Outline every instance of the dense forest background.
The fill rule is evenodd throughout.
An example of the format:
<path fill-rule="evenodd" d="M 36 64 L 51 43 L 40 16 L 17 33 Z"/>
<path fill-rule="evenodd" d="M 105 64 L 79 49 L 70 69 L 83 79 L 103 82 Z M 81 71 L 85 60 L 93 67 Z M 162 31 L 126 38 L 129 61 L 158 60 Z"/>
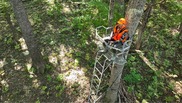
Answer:
<path fill-rule="evenodd" d="M 89 94 L 89 82 L 91 78 L 93 70 L 95 55 L 97 51 L 97 46 L 95 42 L 95 28 L 102 25 L 108 27 L 109 0 L 22 0 L 28 19 L 31 24 L 32 32 L 34 39 L 38 46 L 36 50 L 40 49 L 42 57 L 45 62 L 45 70 L 40 73 L 37 69 L 39 68 L 32 67 L 32 62 L 24 39 L 25 39 L 14 13 L 12 6 L 8 0 L 1 0 L 0 3 L 0 71 L 0 102 L 24 102 L 41 103 L 45 102 L 58 103 L 68 103 L 70 102 L 81 103 L 86 100 Z M 161 102 L 178 103 L 182 102 L 182 38 L 182 2 L 179 0 L 147 0 L 144 12 L 134 38 L 122 76 L 127 92 L 134 96 L 137 102 L 147 103 L 148 102 Z M 127 7 L 127 0 L 123 4 L 123 0 L 115 0 L 114 17 L 112 21 L 113 26 L 119 18 L 124 17 L 125 11 Z"/>

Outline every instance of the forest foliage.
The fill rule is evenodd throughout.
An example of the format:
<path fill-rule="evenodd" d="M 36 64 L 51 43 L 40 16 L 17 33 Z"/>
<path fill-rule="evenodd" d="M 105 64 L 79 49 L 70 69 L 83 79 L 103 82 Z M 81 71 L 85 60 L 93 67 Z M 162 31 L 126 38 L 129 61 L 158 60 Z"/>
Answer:
<path fill-rule="evenodd" d="M 124 70 L 123 76 L 128 92 L 135 95 L 138 101 L 159 102 L 181 102 L 182 94 L 182 85 L 181 81 L 182 77 L 182 36 L 182 2 L 179 0 L 155 0 L 155 2 L 152 6 L 152 10 L 142 37 L 142 44 L 140 49 L 145 57 L 154 65 L 159 69 L 155 71 L 150 68 L 135 51 L 135 45 L 138 35 L 136 31 L 131 49 Z M 92 74 L 92 68 L 94 64 L 94 60 L 96 51 L 96 45 L 94 41 L 95 32 L 94 29 L 99 26 L 108 26 L 108 16 L 109 4 L 108 0 L 59 0 L 22 0 L 23 4 L 26 9 L 28 16 L 32 26 L 34 35 L 38 39 L 41 50 L 45 60 L 48 60 L 50 53 L 53 57 L 58 55 L 61 50 L 60 45 L 65 45 L 67 50 L 65 54 L 68 58 L 70 58 L 64 67 L 60 66 L 58 62 L 51 64 L 46 64 L 47 71 L 54 71 L 57 66 L 59 66 L 66 69 L 84 67 L 84 72 L 88 75 L 88 79 Z M 22 35 L 20 29 L 17 23 L 10 4 L 8 0 L 1 0 L 0 3 L 0 56 L 0 61 L 4 61 L 2 65 L 0 65 L 0 81 L 9 79 L 4 75 L 11 76 L 7 74 L 12 72 L 13 67 L 6 65 L 13 65 L 18 63 L 22 63 L 24 67 L 27 60 L 27 54 L 26 50 L 22 50 L 20 37 L 21 39 Z M 57 93 L 55 97 L 59 97 L 67 87 L 63 79 L 63 74 L 59 73 L 55 78 L 48 74 L 44 74 L 47 82 L 56 81 L 50 85 L 52 86 L 49 92 L 47 84 L 39 88 L 45 95 L 50 95 L 51 90 Z M 119 0 L 115 1 L 113 25 L 120 17 L 124 17 L 124 12 L 126 4 L 124 5 L 120 4 Z M 1 82 L 0 89 L 0 94 L 4 93 L 9 95 L 1 95 L 1 100 L 3 98 L 8 98 L 18 101 L 14 95 L 10 96 L 10 88 Z M 74 97 L 82 94 L 78 89 L 80 84 L 76 83 L 71 86 Z M 40 98 L 33 100 L 38 103 L 46 100 L 40 97 Z M 33 68 L 28 68 L 24 71 L 34 72 Z M 163 76 L 164 73 L 171 75 L 167 77 Z M 180 92 L 176 90 L 176 86 L 180 88 Z M 147 0 L 147 5 L 151 1 Z M 176 83 L 181 83 L 181 85 L 176 85 Z M 143 24 L 139 24 L 140 27 Z M 26 72 L 24 77 L 26 78 Z"/>

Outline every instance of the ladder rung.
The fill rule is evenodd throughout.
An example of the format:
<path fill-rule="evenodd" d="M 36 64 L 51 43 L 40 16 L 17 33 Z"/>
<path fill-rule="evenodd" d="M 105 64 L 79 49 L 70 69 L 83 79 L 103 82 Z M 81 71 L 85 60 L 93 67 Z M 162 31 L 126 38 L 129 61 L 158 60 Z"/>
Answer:
<path fill-rule="evenodd" d="M 102 81 L 99 79 L 93 79 L 93 81 L 98 84 Z M 97 83 L 97 82 L 98 82 L 99 83 Z"/>
<path fill-rule="evenodd" d="M 95 77 L 100 80 L 100 79 L 95 73 L 94 75 Z"/>
<path fill-rule="evenodd" d="M 103 72 L 107 70 L 108 68 L 112 63 L 109 63 L 106 68 L 105 68 Z"/>
<path fill-rule="evenodd" d="M 95 70 L 99 72 L 100 75 L 102 75 L 102 74 L 96 67 Z"/>
<path fill-rule="evenodd" d="M 97 63 L 99 64 L 100 67 L 103 68 L 103 65 L 99 62 L 96 63 L 96 66 L 97 66 Z M 98 67 L 97 68 L 98 68 Z"/>
<path fill-rule="evenodd" d="M 102 53 L 98 58 L 98 54 L 96 57 L 97 60 L 101 60 L 100 59 L 103 55 Z"/>

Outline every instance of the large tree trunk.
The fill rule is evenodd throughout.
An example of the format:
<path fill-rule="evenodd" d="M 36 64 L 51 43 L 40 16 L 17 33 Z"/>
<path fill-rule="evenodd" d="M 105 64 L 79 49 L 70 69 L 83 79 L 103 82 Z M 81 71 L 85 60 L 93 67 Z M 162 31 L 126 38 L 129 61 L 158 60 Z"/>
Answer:
<path fill-rule="evenodd" d="M 152 7 L 152 6 L 155 2 L 155 0 L 152 0 L 150 4 L 148 5 L 146 10 L 144 12 L 143 19 L 141 23 L 141 26 L 139 27 L 138 36 L 136 43 L 136 49 L 139 50 L 141 46 L 142 40 L 142 36 L 147 24 L 149 18 L 151 13 Z"/>
<path fill-rule="evenodd" d="M 108 26 L 111 27 L 112 27 L 113 16 L 114 10 L 114 4 L 115 0 L 110 0 L 109 8 L 108 21 Z"/>
<path fill-rule="evenodd" d="M 33 34 L 33 31 L 30 23 L 28 19 L 28 17 L 25 10 L 23 6 L 23 4 L 21 0 L 10 0 L 11 4 L 13 8 L 14 13 L 21 30 L 27 46 L 32 60 L 33 68 L 34 66 L 37 70 L 38 68 L 38 72 L 43 73 L 44 73 L 44 69 L 45 69 L 43 58 L 41 54 L 41 52 L 38 46 L 38 44 Z"/>
<path fill-rule="evenodd" d="M 116 65 L 112 68 L 111 72 L 111 76 L 109 82 L 109 87 L 108 91 L 107 91 L 105 96 L 103 100 L 104 103 L 115 103 L 117 101 L 118 93 L 119 89 L 120 81 L 124 65 L 122 66 L 123 65 L 119 65 L 115 64 Z"/>
<path fill-rule="evenodd" d="M 130 39 L 132 39 L 133 36 L 135 32 L 141 17 L 143 12 L 144 7 L 146 0 L 131 0 L 129 3 L 126 13 L 126 16 L 125 17 L 128 23 L 127 25 L 129 32 Z M 123 69 L 124 67 L 124 63 L 123 65 L 119 65 L 117 63 L 114 67 L 113 69 L 112 67 L 111 73 L 111 77 L 109 83 L 109 87 L 110 87 L 106 93 L 105 97 L 103 99 L 104 102 L 107 103 L 115 103 L 117 100 L 119 88 L 121 78 Z M 129 54 L 123 54 L 127 56 Z"/>

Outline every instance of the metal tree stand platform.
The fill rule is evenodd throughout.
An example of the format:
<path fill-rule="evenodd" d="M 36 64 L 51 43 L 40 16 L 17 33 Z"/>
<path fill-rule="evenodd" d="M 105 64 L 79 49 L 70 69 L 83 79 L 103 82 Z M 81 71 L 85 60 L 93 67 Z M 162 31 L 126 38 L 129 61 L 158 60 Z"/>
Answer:
<path fill-rule="evenodd" d="M 110 31 L 112 31 L 112 28 L 108 27 L 107 28 L 103 26 L 100 26 L 96 28 L 96 39 L 98 39 L 98 45 L 99 49 L 96 55 L 95 62 L 92 79 L 91 80 L 90 89 L 90 93 L 88 98 L 88 102 L 90 103 L 94 103 L 99 102 L 99 101 L 104 95 L 108 88 L 109 88 L 108 83 L 110 75 L 110 70 L 115 64 L 120 65 L 124 65 L 126 62 L 127 55 L 129 51 L 130 46 L 132 42 L 131 40 L 127 40 L 121 47 L 115 47 L 110 45 L 106 42 L 104 40 L 100 35 L 109 35 Z"/>

